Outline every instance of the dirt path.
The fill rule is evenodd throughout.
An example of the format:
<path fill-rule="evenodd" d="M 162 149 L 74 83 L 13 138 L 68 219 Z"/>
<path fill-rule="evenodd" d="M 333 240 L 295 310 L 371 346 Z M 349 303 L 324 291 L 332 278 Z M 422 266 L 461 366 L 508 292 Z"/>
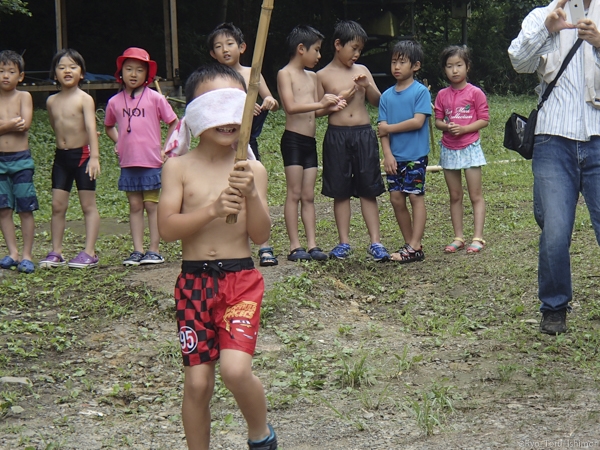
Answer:
<path fill-rule="evenodd" d="M 600 448 L 600 398 L 595 380 L 583 379 L 576 369 L 566 385 L 545 386 L 543 373 L 537 379 L 507 372 L 503 380 L 494 355 L 504 352 L 506 344 L 458 337 L 440 344 L 431 338 L 404 332 L 398 322 L 385 319 L 385 310 L 340 280 L 329 280 L 335 289 L 321 296 L 319 307 L 293 306 L 261 333 L 255 367 L 266 387 L 270 408 L 269 417 L 278 432 L 282 449 L 361 449 Z M 186 449 L 180 414 L 182 379 L 170 292 L 180 266 L 174 262 L 163 266 L 133 271 L 128 282 L 158 297 L 158 309 L 142 317 L 134 313 L 82 337 L 82 344 L 54 366 L 53 370 L 31 368 L 33 388 L 22 387 L 23 401 L 2 420 L 0 447 L 4 449 Z M 302 372 L 324 370 L 323 380 L 332 384 L 339 366 L 334 357 L 351 349 L 362 351 L 379 370 L 370 382 L 362 380 L 362 387 L 318 390 L 302 384 Z M 213 403 L 213 449 L 245 449 L 244 422 L 227 391 L 218 382 Z M 435 427 L 433 436 L 425 436 L 408 401 L 418 387 L 436 395 L 431 380 L 445 380 L 454 387 L 447 397 L 453 405 L 443 428 Z M 302 268 L 282 260 L 280 266 L 262 270 L 269 290 L 278 282 L 301 275 Z M 290 367 L 281 362 L 287 358 L 297 362 L 298 376 L 284 373 Z M 522 363 L 534 361 L 537 355 L 522 352 Z M 408 295 L 404 302 L 418 301 Z M 557 370 L 571 370 L 558 365 Z"/>

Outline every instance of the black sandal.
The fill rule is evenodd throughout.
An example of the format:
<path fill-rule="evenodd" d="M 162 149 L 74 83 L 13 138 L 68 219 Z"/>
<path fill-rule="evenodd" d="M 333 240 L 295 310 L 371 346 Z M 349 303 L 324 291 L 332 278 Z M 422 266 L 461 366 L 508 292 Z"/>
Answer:
<path fill-rule="evenodd" d="M 398 250 L 397 254 L 399 254 L 399 259 L 392 259 L 392 260 L 401 264 L 415 262 L 424 260 L 424 253 L 422 247 L 418 250 L 413 249 L 409 244 L 405 244 L 402 248 Z"/>
<path fill-rule="evenodd" d="M 274 255 L 274 251 L 272 247 L 265 247 L 258 250 L 258 254 L 260 259 L 259 266 L 264 267 L 274 266 L 278 265 L 278 260 Z"/>

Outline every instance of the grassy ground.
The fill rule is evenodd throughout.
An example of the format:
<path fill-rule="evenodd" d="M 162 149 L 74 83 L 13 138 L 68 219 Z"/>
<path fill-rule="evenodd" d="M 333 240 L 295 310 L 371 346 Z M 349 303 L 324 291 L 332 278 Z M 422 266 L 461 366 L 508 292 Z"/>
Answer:
<path fill-rule="evenodd" d="M 270 408 L 286 448 L 441 448 L 479 448 L 478 442 L 498 441 L 497 447 L 514 448 L 543 437 L 592 436 L 599 426 L 600 408 L 600 306 L 597 261 L 600 254 L 583 201 L 578 208 L 572 247 L 574 313 L 568 316 L 569 333 L 555 338 L 537 332 L 537 228 L 532 215 L 532 179 L 530 163 L 502 148 L 503 124 L 512 110 L 527 114 L 534 105 L 534 98 L 490 98 L 491 124 L 481 135 L 488 164 L 484 169 L 484 193 L 487 204 L 485 235 L 488 245 L 482 255 L 444 255 L 443 246 L 452 240 L 447 191 L 442 173 L 429 173 L 426 200 L 428 219 L 424 240 L 425 262 L 406 265 L 372 263 L 365 253 L 369 238 L 355 202 L 350 234 L 355 253 L 349 261 L 280 266 L 271 276 L 263 307 L 263 332 L 255 366 L 267 389 Z M 98 205 L 103 222 L 110 225 L 97 242 L 102 268 L 96 271 L 39 271 L 30 276 L 4 272 L 0 280 L 0 376 L 30 377 L 34 386 L 0 384 L 1 444 L 16 443 L 22 448 L 68 448 L 67 427 L 57 434 L 47 430 L 28 434 L 28 424 L 14 407 L 42 408 L 47 401 L 51 405 L 76 405 L 91 400 L 115 409 L 123 422 L 147 419 L 148 408 L 131 401 L 152 388 L 153 374 L 136 372 L 128 361 L 101 376 L 95 368 L 113 343 L 115 324 L 131 323 L 138 332 L 127 344 L 132 349 L 152 349 L 150 362 L 175 375 L 164 387 L 162 408 L 171 408 L 168 426 L 180 437 L 180 366 L 172 315 L 161 306 L 174 278 L 158 280 L 169 288 L 157 289 L 157 280 L 135 281 L 135 270 L 124 270 L 119 263 L 130 251 L 127 198 L 117 191 L 118 164 L 107 136 L 101 138 L 102 174 L 98 182 Z M 271 242 L 283 260 L 288 247 L 282 211 L 286 185 L 278 146 L 284 123 L 283 113 L 270 114 L 261 139 L 261 154 L 270 176 L 269 197 L 273 219 Z M 38 260 L 50 249 L 48 226 L 51 211 L 50 175 L 54 143 L 45 112 L 36 110 L 30 141 L 36 164 L 36 184 L 41 208 L 35 217 L 40 226 L 34 250 Z M 243 424 L 230 396 L 218 382 L 214 405 L 214 440 L 223 448 L 239 448 L 240 440 L 229 446 L 226 433 L 243 434 Z M 328 250 L 338 242 L 330 201 L 317 194 L 317 243 Z M 379 198 L 383 243 L 392 250 L 402 241 L 387 195 Z M 80 227 L 67 230 L 65 248 L 75 255 L 83 245 Z M 105 448 L 135 447 L 136 439 L 105 438 Z M 181 254 L 178 244 L 162 245 L 168 261 L 177 261 Z M 472 236 L 472 211 L 465 197 L 465 236 Z M 83 216 L 74 195 L 67 219 L 78 222 Z M 535 403 L 559 412 L 553 415 L 534 409 Z M 318 125 L 317 142 L 322 142 L 326 122 Z M 436 164 L 440 152 L 437 142 L 429 163 Z M 165 323 L 168 342 L 156 338 Z M 329 421 L 337 425 L 335 431 L 320 429 Z M 366 443 L 375 436 L 381 447 Z M 492 429 L 497 433 L 481 441 Z"/>

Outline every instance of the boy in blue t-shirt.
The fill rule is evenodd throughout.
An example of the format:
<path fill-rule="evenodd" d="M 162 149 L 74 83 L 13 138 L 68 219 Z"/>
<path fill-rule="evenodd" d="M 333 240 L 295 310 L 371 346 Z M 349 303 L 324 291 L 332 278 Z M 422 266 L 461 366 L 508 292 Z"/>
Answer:
<path fill-rule="evenodd" d="M 424 255 L 421 244 L 426 222 L 426 211 L 424 199 L 426 167 L 428 163 L 429 141 L 427 123 L 431 114 L 431 97 L 427 88 L 414 80 L 414 75 L 420 68 L 424 57 L 421 45 L 413 40 L 399 41 L 394 47 L 392 54 L 391 71 L 397 82 L 382 94 L 379 106 L 379 125 L 378 132 L 384 152 L 384 162 L 391 202 L 405 243 L 397 252 L 391 255 L 391 260 L 405 263 L 424 260 Z M 411 203 L 413 215 L 412 220 L 406 202 L 407 196 Z"/>

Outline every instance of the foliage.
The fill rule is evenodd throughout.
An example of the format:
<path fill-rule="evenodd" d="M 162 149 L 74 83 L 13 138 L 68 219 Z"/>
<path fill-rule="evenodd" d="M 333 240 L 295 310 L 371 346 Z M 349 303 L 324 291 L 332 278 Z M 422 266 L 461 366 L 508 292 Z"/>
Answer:
<path fill-rule="evenodd" d="M 22 14 L 28 16 L 32 15 L 27 7 L 28 3 L 21 0 L 0 0 L 0 14 L 7 14 L 11 15 L 15 13 Z"/>
<path fill-rule="evenodd" d="M 260 338 L 253 364 L 282 427 L 303 427 L 302 436 L 315 432 L 312 424 L 369 431 L 361 440 L 390 436 L 385 448 L 400 448 L 424 438 L 434 447 L 466 448 L 459 440 L 490 439 L 490 423 L 522 427 L 515 437 L 506 435 L 505 447 L 518 448 L 515 439 L 544 427 L 552 431 L 545 404 L 566 410 L 580 408 L 577 431 L 597 431 L 600 370 L 600 279 L 595 276 L 600 255 L 585 204 L 578 204 L 572 243 L 574 314 L 569 314 L 569 333 L 558 337 L 540 335 L 536 284 L 538 227 L 533 217 L 531 163 L 502 148 L 502 124 L 512 110 L 527 114 L 535 104 L 534 97 L 489 96 L 491 124 L 482 131 L 482 144 L 488 163 L 483 169 L 483 187 L 487 208 L 485 230 L 486 250 L 478 255 L 444 255 L 443 248 L 452 237 L 448 191 L 442 173 L 428 173 L 426 201 L 428 216 L 424 240 L 426 261 L 404 265 L 374 263 L 365 252 L 369 241 L 357 200 L 352 200 L 351 242 L 356 252 L 346 261 L 290 263 L 264 270 L 268 288 L 262 305 Z M 131 446 L 122 429 L 129 426 L 137 440 L 140 422 L 179 427 L 160 434 L 168 437 L 182 432 L 180 415 L 174 413 L 164 420 L 163 411 L 179 411 L 183 375 L 172 310 L 172 296 L 143 283 L 144 275 L 164 279 L 164 287 L 170 291 L 181 255 L 179 243 L 160 244 L 169 262 L 161 267 L 123 269 L 120 259 L 130 251 L 127 200 L 117 190 L 118 167 L 111 142 L 101 136 L 102 171 L 97 192 L 103 226 L 111 225 L 98 239 L 101 269 L 90 271 L 64 269 L 36 271 L 32 276 L 2 270 L 0 277 L 0 375 L 34 379 L 33 387 L 4 384 L 0 397 L 0 436 L 12 444 L 5 448 L 76 448 L 81 432 L 79 413 L 94 403 L 111 414 L 84 425 L 120 438 L 103 444 L 107 449 Z M 50 171 L 55 141 L 45 112 L 36 110 L 29 141 L 36 165 L 35 182 L 42 210 L 36 213 L 35 260 L 39 260 L 49 250 Z M 269 114 L 260 145 L 269 176 L 269 201 L 274 222 L 271 241 L 279 255 L 286 254 L 288 243 L 281 211 L 286 189 L 278 144 L 283 128 L 283 111 Z M 212 405 L 212 435 L 219 446 L 237 432 L 241 439 L 244 422 L 231 394 L 217 374 Z M 331 202 L 318 193 L 320 181 L 316 182 L 317 242 L 325 250 L 338 243 Z M 379 196 L 382 241 L 390 250 L 403 243 L 388 195 Z M 72 229 L 82 217 L 74 190 L 64 251 L 74 255 L 83 243 L 83 232 Z M 30 435 L 31 425 L 15 415 L 14 406 L 45 413 L 35 417 L 44 434 Z M 472 208 L 465 191 L 465 236 L 472 237 Z M 325 132 L 325 120 L 317 120 L 318 152 Z M 342 448 L 348 441 L 329 445 L 319 440 L 322 448 Z M 497 415 L 498 407 L 507 409 L 500 423 Z M 543 406 L 512 409 L 517 403 Z M 438 150 L 431 154 L 431 165 L 437 164 Z M 573 425 L 566 413 L 565 426 Z"/>
<path fill-rule="evenodd" d="M 377 0 L 378 7 L 369 7 L 369 1 L 315 0 L 297 1 L 277 0 L 274 7 L 263 65 L 263 73 L 271 90 L 276 91 L 276 72 L 288 62 L 285 39 L 290 30 L 299 23 L 307 23 L 319 29 L 325 36 L 319 68 L 331 61 L 333 50 L 331 38 L 336 20 L 353 19 L 365 24 L 385 11 L 391 11 L 399 20 L 398 36 L 409 37 L 413 35 L 424 45 L 426 58 L 420 76 L 429 80 L 437 91 L 446 81 L 437 61 L 441 50 L 447 45 L 462 43 L 462 20 L 451 18 L 451 0 L 416 0 L 412 9 L 410 3 Z M 113 74 L 116 57 L 128 46 L 143 46 L 159 64 L 159 76 L 166 76 L 162 0 L 106 0 L 102 2 L 69 2 L 68 44 L 86 57 L 89 72 Z M 473 51 L 472 81 L 484 87 L 488 93 L 531 93 L 536 81 L 535 75 L 519 75 L 511 68 L 506 49 L 519 32 L 522 19 L 533 7 L 546 4 L 548 0 L 471 0 L 471 18 L 466 20 L 469 44 Z M 206 36 L 222 19 L 220 5 L 226 3 L 227 21 L 232 21 L 243 30 L 249 48 L 242 57 L 242 64 L 250 65 L 260 9 L 262 0 L 178 0 L 177 5 L 180 76 L 182 81 L 199 65 L 212 60 L 206 47 Z M 37 71 L 47 68 L 55 50 L 47 37 L 55 34 L 53 1 L 28 4 L 33 17 L 20 16 L 3 25 L 3 47 L 17 49 L 27 49 L 27 66 Z M 368 44 L 363 61 L 373 73 L 389 74 L 388 48 L 394 43 L 391 39 L 376 35 Z M 0 5 L 26 5 L 20 0 L 1 0 Z M 135 25 L 130 23 L 129 17 L 136 17 Z M 383 85 L 389 82 L 389 77 L 381 80 Z M 100 103 L 105 100 L 99 92 Z M 0 14 L 7 11 L 0 6 Z"/>
<path fill-rule="evenodd" d="M 420 398 L 412 399 L 408 399 L 405 409 L 413 414 L 420 428 L 429 436 L 433 434 L 434 428 L 443 424 L 448 414 L 454 412 L 450 393 L 451 387 L 447 386 L 441 386 L 434 382 L 429 390 L 420 392 Z"/>
<path fill-rule="evenodd" d="M 471 82 L 483 88 L 489 93 L 503 94 L 512 93 L 531 93 L 537 82 L 536 76 L 517 74 L 512 67 L 508 57 L 507 50 L 511 42 L 519 34 L 521 22 L 533 7 L 548 3 L 544 0 L 527 0 L 515 2 L 491 0 L 472 0 L 471 5 L 471 16 L 466 22 L 468 33 L 467 44 L 471 49 L 473 63 L 469 75 Z M 449 12 L 450 6 L 449 1 L 422 0 L 421 8 L 416 8 L 417 39 L 423 44 L 426 56 L 425 66 L 419 75 L 429 80 L 437 90 L 446 85 L 446 80 L 437 57 L 445 46 L 462 43 L 462 19 L 452 19 Z"/>

